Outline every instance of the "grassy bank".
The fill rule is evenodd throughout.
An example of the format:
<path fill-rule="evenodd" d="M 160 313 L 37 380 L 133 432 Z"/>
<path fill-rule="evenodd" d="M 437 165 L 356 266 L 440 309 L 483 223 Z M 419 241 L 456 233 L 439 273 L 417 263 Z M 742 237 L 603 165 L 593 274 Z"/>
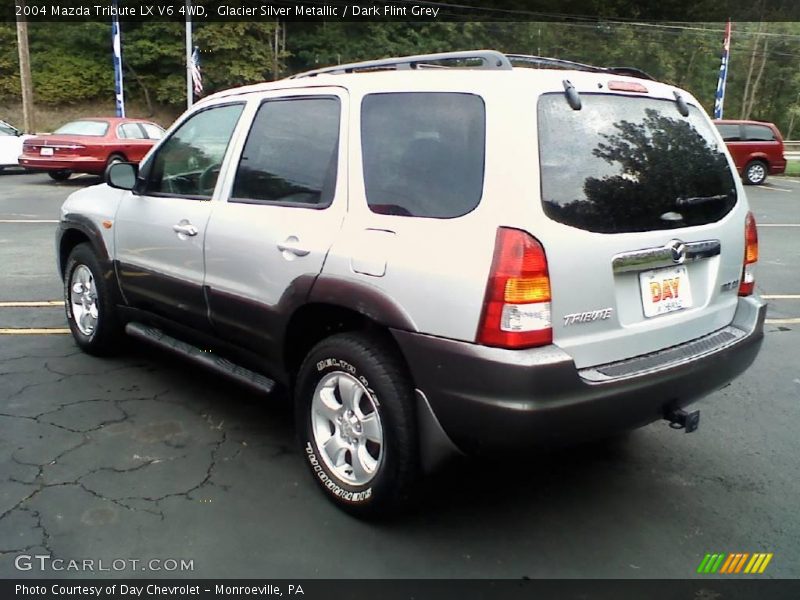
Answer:
<path fill-rule="evenodd" d="M 800 177 L 800 160 L 788 160 L 787 163 L 787 167 L 784 175 L 791 176 Z"/>
<path fill-rule="evenodd" d="M 34 128 L 36 132 L 51 132 L 67 122 L 86 117 L 115 116 L 115 107 L 113 99 L 107 102 L 99 102 L 55 107 L 45 106 L 37 106 L 34 111 Z M 146 105 L 137 103 L 126 103 L 126 116 L 134 118 L 145 118 L 153 121 L 166 128 L 170 125 L 181 112 L 180 107 L 160 106 L 154 106 L 151 114 Z M 22 129 L 23 117 L 21 104 L 0 104 L 0 119 Z"/>

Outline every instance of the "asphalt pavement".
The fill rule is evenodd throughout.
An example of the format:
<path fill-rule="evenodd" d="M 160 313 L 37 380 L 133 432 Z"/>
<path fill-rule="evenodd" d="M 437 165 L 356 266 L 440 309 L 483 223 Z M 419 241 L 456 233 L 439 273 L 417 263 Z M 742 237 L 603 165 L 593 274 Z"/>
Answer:
<path fill-rule="evenodd" d="M 706 553 L 773 553 L 765 578 L 800 578 L 800 361 L 800 180 L 773 177 L 765 187 L 746 189 L 759 226 L 760 252 L 757 279 L 760 292 L 770 297 L 766 342 L 754 366 L 734 383 L 700 402 L 701 429 L 689 435 L 657 422 L 620 439 L 524 458 L 512 455 L 481 461 L 462 461 L 426 480 L 408 513 L 384 523 L 363 523 L 340 513 L 317 491 L 295 446 L 291 412 L 284 398 L 264 398 L 162 353 L 135 344 L 119 358 L 103 360 L 80 353 L 65 330 L 61 286 L 55 266 L 54 235 L 61 202 L 72 191 L 98 181 L 86 176 L 55 184 L 45 174 L 0 174 L 0 577 L 250 577 L 317 578 L 494 577 L 691 578 Z M 70 560 L 92 560 L 93 570 L 63 570 Z M 36 563 L 24 556 L 50 556 Z"/>

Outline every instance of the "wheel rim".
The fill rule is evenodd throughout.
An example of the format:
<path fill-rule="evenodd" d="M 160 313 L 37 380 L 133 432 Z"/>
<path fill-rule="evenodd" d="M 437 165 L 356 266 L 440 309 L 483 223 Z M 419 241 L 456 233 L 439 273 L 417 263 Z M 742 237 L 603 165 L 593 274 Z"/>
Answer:
<path fill-rule="evenodd" d="M 748 172 L 748 177 L 750 181 L 756 183 L 762 181 L 765 176 L 765 169 L 763 165 L 759 164 L 754 164 L 749 167 Z"/>
<path fill-rule="evenodd" d="M 99 316 L 99 310 L 95 280 L 89 268 L 84 265 L 79 265 L 73 270 L 69 286 L 70 303 L 74 322 L 81 333 L 86 336 L 91 336 L 96 329 Z"/>
<path fill-rule="evenodd" d="M 312 400 L 312 434 L 323 461 L 330 471 L 342 482 L 350 485 L 359 486 L 369 483 L 376 475 L 383 459 L 384 435 L 380 417 L 375 400 L 363 384 L 349 373 L 334 372 L 326 375 L 317 385 Z"/>

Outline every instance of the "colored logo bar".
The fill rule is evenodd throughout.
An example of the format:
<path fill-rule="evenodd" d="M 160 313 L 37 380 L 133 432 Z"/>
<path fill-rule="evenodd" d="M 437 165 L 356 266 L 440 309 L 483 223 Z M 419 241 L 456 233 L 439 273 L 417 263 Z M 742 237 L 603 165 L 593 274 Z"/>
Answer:
<path fill-rule="evenodd" d="M 760 574 L 764 572 L 773 557 L 773 553 L 710 553 L 705 555 L 697 569 L 697 573 L 704 574 Z"/>

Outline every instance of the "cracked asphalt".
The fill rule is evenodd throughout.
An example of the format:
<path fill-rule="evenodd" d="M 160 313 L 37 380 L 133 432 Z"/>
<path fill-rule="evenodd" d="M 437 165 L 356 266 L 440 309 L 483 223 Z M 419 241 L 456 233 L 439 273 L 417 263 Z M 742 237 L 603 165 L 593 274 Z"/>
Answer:
<path fill-rule="evenodd" d="M 657 422 L 622 439 L 524 458 L 515 457 L 460 463 L 426 480 L 408 513 L 389 522 L 361 523 L 335 510 L 316 490 L 296 448 L 290 406 L 284 398 L 260 396 L 163 353 L 133 343 L 115 359 L 97 359 L 79 352 L 69 335 L 15 332 L 0 335 L 0 578 L 93 577 L 512 577 L 691 577 L 706 552 L 774 552 L 766 577 L 800 578 L 800 438 L 799 297 L 771 300 L 767 340 L 755 366 L 731 385 L 701 402 L 701 430 L 688 436 Z M 55 185 L 43 174 L 1 174 L 0 179 L 0 301 L 0 330 L 65 328 L 62 306 L 19 306 L 15 303 L 61 299 L 53 248 L 54 223 L 30 222 L 57 219 L 59 205 L 69 192 L 98 181 L 86 176 Z M 772 178 L 769 187 L 747 190 L 759 224 L 781 225 L 760 228 L 761 250 L 758 279 L 762 294 L 800 295 L 800 247 L 796 242 L 800 215 L 800 180 Z M 44 555 L 65 560 L 166 559 L 193 561 L 192 571 L 146 571 L 128 566 L 119 572 L 19 570 L 14 565 L 19 555 Z"/>

